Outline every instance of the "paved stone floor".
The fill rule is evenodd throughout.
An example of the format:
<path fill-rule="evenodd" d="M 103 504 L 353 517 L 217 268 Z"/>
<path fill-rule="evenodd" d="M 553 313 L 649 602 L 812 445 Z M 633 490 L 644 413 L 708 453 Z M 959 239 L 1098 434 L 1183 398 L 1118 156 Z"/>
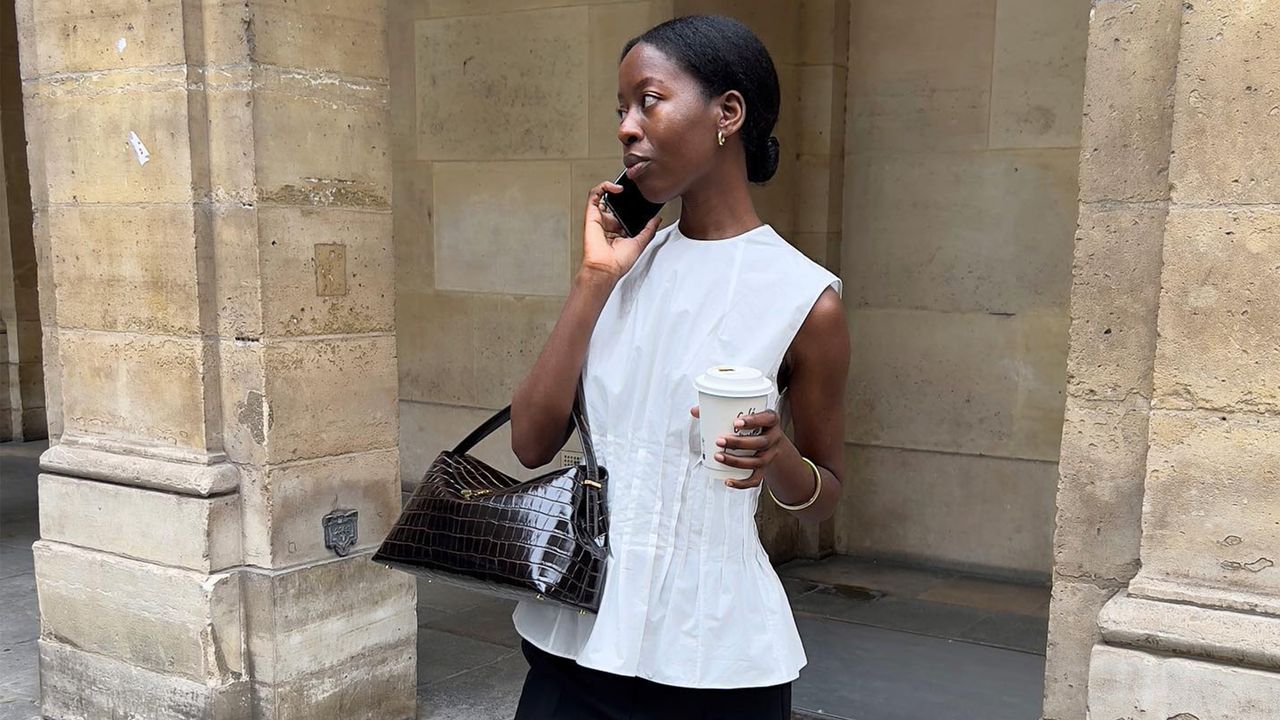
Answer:
<path fill-rule="evenodd" d="M 1047 588 L 1004 584 L 952 574 L 890 567 L 841 557 L 817 562 L 797 561 L 779 569 L 790 595 L 810 661 L 794 690 L 797 716 L 860 720 L 1036 720 L 1039 716 L 1049 595 Z M 419 583 L 418 681 L 420 720 L 507 720 L 512 715 L 526 667 L 510 622 L 511 604 L 435 583 Z M 39 719 L 35 641 L 38 623 L 30 546 L 37 536 L 35 464 L 44 444 L 0 444 L 0 720 Z"/>

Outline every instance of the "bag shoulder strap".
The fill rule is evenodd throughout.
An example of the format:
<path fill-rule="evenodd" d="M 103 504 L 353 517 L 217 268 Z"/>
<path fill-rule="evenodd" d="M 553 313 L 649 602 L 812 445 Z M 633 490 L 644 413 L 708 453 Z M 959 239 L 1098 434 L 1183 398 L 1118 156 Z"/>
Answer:
<path fill-rule="evenodd" d="M 571 415 L 570 422 L 577 428 L 583 447 L 584 460 L 591 478 L 601 483 L 605 482 L 598 465 L 591 436 L 585 401 L 583 380 L 580 375 Z M 487 437 L 510 421 L 511 406 L 508 405 L 479 426 L 463 439 L 453 450 L 453 454 L 466 454 Z"/>

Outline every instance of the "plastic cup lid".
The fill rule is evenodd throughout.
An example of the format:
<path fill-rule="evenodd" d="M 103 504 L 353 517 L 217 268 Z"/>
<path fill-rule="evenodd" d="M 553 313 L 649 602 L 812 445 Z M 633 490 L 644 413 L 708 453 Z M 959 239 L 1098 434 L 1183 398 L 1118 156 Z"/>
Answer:
<path fill-rule="evenodd" d="M 713 395 L 725 397 L 756 397 L 770 394 L 773 390 L 773 383 L 757 369 L 742 366 L 718 365 L 710 368 L 703 374 L 694 380 L 694 384 L 698 391 Z"/>

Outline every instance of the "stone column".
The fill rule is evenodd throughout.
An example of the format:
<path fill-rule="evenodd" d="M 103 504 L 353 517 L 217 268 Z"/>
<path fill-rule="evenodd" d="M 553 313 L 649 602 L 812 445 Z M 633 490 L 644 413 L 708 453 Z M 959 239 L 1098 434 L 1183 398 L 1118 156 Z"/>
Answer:
<path fill-rule="evenodd" d="M 1096 2 L 1090 14 L 1080 162 L 1080 202 L 1074 256 L 1067 394 L 1060 463 L 1054 555 L 1053 595 L 1047 652 L 1044 717 L 1048 720 L 1081 720 L 1086 716 L 1089 657 L 1098 639 L 1098 611 L 1137 571 L 1162 252 L 1169 193 L 1168 170 L 1173 103 L 1173 88 L 1182 5 L 1180 0 Z"/>
<path fill-rule="evenodd" d="M 1141 527 L 1141 569 L 1126 590 L 1107 602 L 1098 619 L 1103 642 L 1092 649 L 1087 708 L 1093 718 L 1145 717 L 1249 720 L 1275 717 L 1280 704 L 1280 511 L 1275 495 L 1280 475 L 1280 256 L 1280 172 L 1274 158 L 1280 153 L 1280 57 L 1274 52 L 1280 5 L 1262 1 L 1201 0 L 1176 4 L 1181 30 L 1173 92 L 1169 207 L 1161 245 L 1162 267 Z"/>
<path fill-rule="evenodd" d="M 398 512 L 396 383 L 384 7 L 378 0 L 301 4 L 270 0 L 124 0 L 94 7 L 70 0 L 18 0 L 19 35 L 38 240 L 47 244 L 62 383 L 63 435 L 41 459 L 41 539 L 34 548 L 40 605 L 43 713 L 49 718 L 411 718 L 414 714 L 415 654 L 414 582 L 368 563 L 368 555 Z M 358 512 L 358 541 L 344 558 L 326 546 L 321 521 L 339 509 Z"/>

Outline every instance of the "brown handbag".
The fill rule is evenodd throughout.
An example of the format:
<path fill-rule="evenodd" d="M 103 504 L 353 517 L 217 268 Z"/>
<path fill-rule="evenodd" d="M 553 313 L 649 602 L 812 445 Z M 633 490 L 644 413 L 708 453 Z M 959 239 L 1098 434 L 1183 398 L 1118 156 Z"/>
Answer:
<path fill-rule="evenodd" d="M 598 466 L 590 434 L 580 381 L 571 416 L 582 441 L 583 463 L 523 481 L 510 477 L 468 454 L 478 443 L 511 420 L 509 405 L 464 438 L 453 450 L 442 452 L 433 462 L 372 560 L 407 572 L 505 598 L 546 600 L 593 613 L 599 610 L 607 552 L 606 469 Z"/>

